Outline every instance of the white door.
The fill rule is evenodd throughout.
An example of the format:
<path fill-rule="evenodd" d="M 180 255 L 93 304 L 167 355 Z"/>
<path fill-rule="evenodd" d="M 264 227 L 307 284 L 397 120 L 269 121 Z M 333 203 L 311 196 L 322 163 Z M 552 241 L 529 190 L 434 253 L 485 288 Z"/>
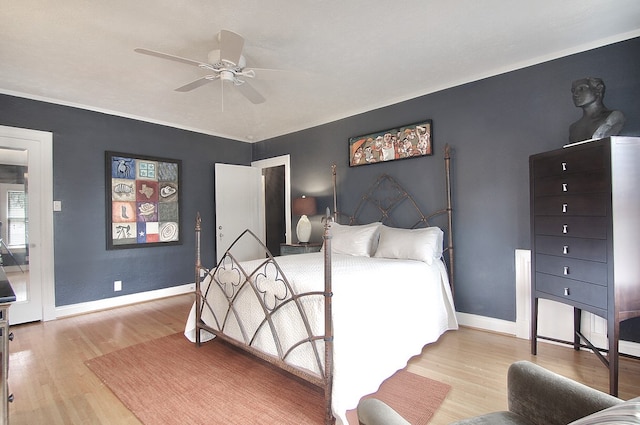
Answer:
<path fill-rule="evenodd" d="M 21 323 L 55 319 L 55 308 L 53 254 L 52 171 L 52 133 L 0 126 L 0 164 L 10 164 L 18 157 L 22 157 L 27 167 L 27 183 L 24 187 L 27 200 L 25 227 L 29 230 L 24 250 L 28 249 L 28 267 L 23 265 L 22 270 L 7 266 L 9 278 L 17 298 L 10 308 L 9 317 L 11 325 Z M 7 202 L 2 202 L 3 208 Z M 9 223 L 3 223 L 4 228 Z M 7 252 L 3 245 L 3 251 Z"/>
<path fill-rule="evenodd" d="M 215 163 L 215 170 L 216 234 L 216 245 L 217 261 L 219 261 L 230 246 L 245 229 L 250 229 L 264 242 L 264 218 L 262 199 L 261 169 L 253 167 Z M 248 238 L 243 238 L 239 245 L 234 246 L 234 256 L 239 260 L 255 259 L 264 257 L 264 250 Z"/>

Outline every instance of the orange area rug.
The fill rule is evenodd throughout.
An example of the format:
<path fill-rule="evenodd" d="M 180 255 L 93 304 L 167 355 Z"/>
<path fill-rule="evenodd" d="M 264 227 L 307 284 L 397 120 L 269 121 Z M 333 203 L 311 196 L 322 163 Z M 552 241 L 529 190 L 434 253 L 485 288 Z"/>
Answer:
<path fill-rule="evenodd" d="M 85 363 L 145 425 L 190 424 L 296 424 L 324 424 L 323 391 L 316 387 L 220 341 L 211 341 L 198 348 L 180 333 L 139 344 L 89 360 Z M 414 425 L 426 424 L 451 389 L 448 385 L 402 370 L 385 381 L 374 396 L 388 403 Z M 356 412 L 351 410 L 348 414 L 350 425 L 358 424 Z"/>

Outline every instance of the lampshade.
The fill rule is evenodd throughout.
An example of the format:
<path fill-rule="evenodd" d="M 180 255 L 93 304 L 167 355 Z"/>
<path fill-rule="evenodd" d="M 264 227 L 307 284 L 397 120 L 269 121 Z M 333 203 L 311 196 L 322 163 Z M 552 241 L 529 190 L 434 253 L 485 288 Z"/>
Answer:
<path fill-rule="evenodd" d="M 308 215 L 312 215 L 316 214 L 316 200 L 314 197 L 310 197 L 302 196 L 302 197 L 294 199 L 292 208 L 293 210 L 293 214 L 299 216 Z"/>

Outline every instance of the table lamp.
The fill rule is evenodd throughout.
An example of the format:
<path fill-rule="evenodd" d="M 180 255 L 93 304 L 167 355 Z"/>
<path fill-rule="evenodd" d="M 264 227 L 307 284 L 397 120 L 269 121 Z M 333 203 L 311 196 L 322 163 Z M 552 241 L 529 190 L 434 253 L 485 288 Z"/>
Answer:
<path fill-rule="evenodd" d="M 296 228 L 296 232 L 299 243 L 308 243 L 311 235 L 312 227 L 310 222 L 307 216 L 316 214 L 316 199 L 313 197 L 307 197 L 303 195 L 302 197 L 294 199 L 293 204 L 293 214 L 301 216 Z"/>

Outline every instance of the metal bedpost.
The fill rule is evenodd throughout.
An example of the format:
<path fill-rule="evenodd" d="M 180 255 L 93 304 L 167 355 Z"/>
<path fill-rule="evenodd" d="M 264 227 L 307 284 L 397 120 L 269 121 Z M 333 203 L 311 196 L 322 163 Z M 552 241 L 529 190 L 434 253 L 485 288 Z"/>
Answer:
<path fill-rule="evenodd" d="M 449 144 L 446 144 L 444 156 L 445 164 L 445 172 L 447 199 L 448 233 L 449 268 L 450 287 L 453 295 L 455 290 L 454 281 L 454 252 L 453 237 L 452 208 L 452 200 L 451 177 L 450 163 L 451 161 L 450 148 Z"/>
<path fill-rule="evenodd" d="M 333 337 L 332 314 L 332 274 L 331 251 L 331 224 L 332 220 L 329 208 L 327 208 L 324 226 L 323 238 L 324 242 L 324 276 L 325 284 L 324 297 L 325 323 L 324 321 L 325 333 L 324 347 L 325 349 L 325 369 L 324 373 L 325 385 L 325 425 L 332 425 L 335 420 L 332 411 L 332 393 L 333 371 Z"/>
<path fill-rule="evenodd" d="M 332 170 L 332 174 L 333 194 L 333 211 L 334 219 L 337 223 L 338 218 L 337 199 L 337 183 L 336 174 L 337 166 L 338 165 L 334 164 L 331 166 Z"/>
<path fill-rule="evenodd" d="M 197 346 L 201 346 L 201 333 L 200 329 L 201 315 L 201 307 L 202 303 L 201 298 L 201 284 L 200 280 L 201 260 L 200 240 L 201 238 L 201 217 L 199 212 L 197 212 L 195 228 L 195 299 L 196 297 L 195 303 L 196 313 L 195 330 L 196 334 L 195 337 Z"/>

